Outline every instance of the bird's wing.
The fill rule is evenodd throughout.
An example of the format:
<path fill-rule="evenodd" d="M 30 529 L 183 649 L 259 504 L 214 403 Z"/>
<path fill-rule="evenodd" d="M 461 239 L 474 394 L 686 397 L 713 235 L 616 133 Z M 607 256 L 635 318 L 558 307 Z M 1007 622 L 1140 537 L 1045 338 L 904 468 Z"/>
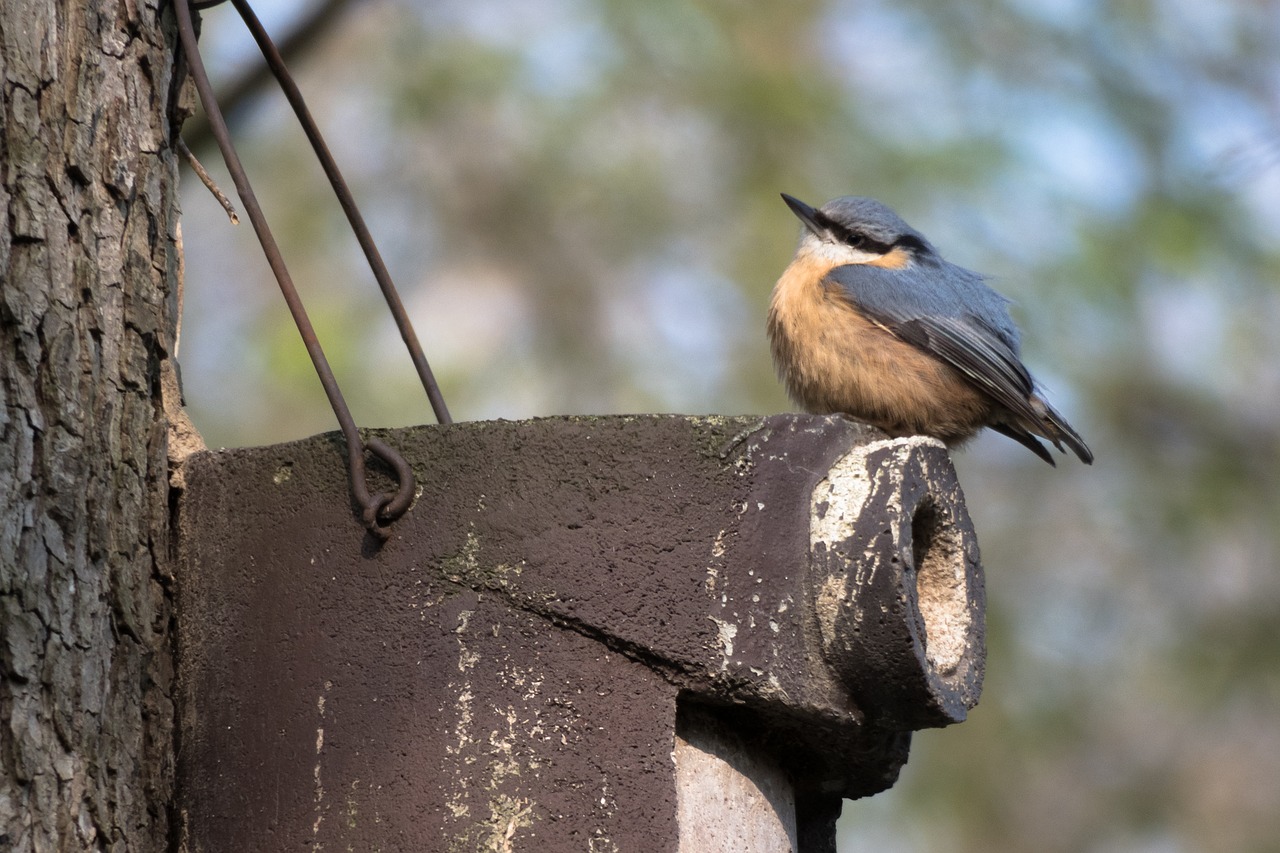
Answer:
<path fill-rule="evenodd" d="M 1028 402 L 1034 391 L 1033 380 L 1027 370 L 1010 347 L 992 332 L 981 320 L 969 316 L 957 317 L 927 317 L 910 319 L 889 328 L 904 340 L 940 358 L 960 371 L 972 382 L 1008 410 L 1036 422 L 1040 418 Z"/>
<path fill-rule="evenodd" d="M 1037 424 L 1041 418 L 1029 402 L 1034 392 L 1034 382 L 1018 355 L 1016 334 L 1007 316 L 1004 299 L 984 285 L 976 274 L 954 267 L 944 273 L 955 277 L 942 286 L 925 272 L 890 271 L 867 265 L 851 265 L 835 268 L 827 275 L 866 316 L 903 340 L 953 366 L 990 397 L 1012 413 Z"/>

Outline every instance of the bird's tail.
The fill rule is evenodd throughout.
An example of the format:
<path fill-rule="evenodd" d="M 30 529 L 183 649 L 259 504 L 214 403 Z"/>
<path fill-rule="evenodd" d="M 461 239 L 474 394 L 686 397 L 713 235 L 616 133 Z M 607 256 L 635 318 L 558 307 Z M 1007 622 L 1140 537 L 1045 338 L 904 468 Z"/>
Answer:
<path fill-rule="evenodd" d="M 1033 421 L 1020 417 L 1016 423 L 997 425 L 995 429 L 1023 444 L 1051 464 L 1055 464 L 1051 455 L 1032 435 L 1040 436 L 1051 442 L 1059 451 L 1064 452 L 1064 443 L 1084 464 L 1092 464 L 1094 458 L 1093 454 L 1077 431 L 1068 423 L 1064 417 L 1038 395 L 1032 395 L 1029 402 L 1039 418 Z"/>

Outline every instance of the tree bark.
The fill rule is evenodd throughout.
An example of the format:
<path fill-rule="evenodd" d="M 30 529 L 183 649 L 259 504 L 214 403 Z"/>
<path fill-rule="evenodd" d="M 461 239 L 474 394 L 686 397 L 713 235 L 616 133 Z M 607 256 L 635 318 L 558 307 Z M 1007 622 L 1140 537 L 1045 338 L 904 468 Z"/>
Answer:
<path fill-rule="evenodd" d="M 174 69 L 172 27 L 155 0 L 4 1 L 0 6 L 0 73 L 3 117 L 0 132 L 0 569 L 0 849 L 17 851 L 160 850 L 167 847 L 173 770 L 172 662 L 166 418 L 161 389 L 176 325 L 178 183 L 170 119 Z"/>

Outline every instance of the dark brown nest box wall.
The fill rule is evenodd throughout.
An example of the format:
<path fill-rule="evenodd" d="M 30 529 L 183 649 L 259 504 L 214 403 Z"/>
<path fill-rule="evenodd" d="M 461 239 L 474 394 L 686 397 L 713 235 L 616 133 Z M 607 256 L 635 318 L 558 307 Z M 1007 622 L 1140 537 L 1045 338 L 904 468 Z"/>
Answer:
<path fill-rule="evenodd" d="M 338 435 L 278 446 L 197 454 L 188 461 L 180 512 L 180 805 L 190 850 L 832 851 L 840 801 L 890 787 L 907 755 L 911 730 L 959 721 L 978 699 L 983 665 L 983 583 L 974 535 L 947 452 L 933 439 L 890 439 L 842 418 L 786 415 L 748 418 L 645 416 L 472 423 L 378 433 L 410 460 L 420 486 L 414 506 L 380 546 L 354 518 Z"/>

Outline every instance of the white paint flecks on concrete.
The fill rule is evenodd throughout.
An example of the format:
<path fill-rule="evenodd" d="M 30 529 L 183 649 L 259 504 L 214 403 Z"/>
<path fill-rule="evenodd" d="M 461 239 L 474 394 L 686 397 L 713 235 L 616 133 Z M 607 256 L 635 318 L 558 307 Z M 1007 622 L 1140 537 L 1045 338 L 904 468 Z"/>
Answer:
<path fill-rule="evenodd" d="M 727 671 L 734 652 L 734 639 L 738 632 L 738 626 L 730 622 L 712 616 L 708 618 L 717 625 L 718 639 L 722 656 L 720 671 Z"/>

